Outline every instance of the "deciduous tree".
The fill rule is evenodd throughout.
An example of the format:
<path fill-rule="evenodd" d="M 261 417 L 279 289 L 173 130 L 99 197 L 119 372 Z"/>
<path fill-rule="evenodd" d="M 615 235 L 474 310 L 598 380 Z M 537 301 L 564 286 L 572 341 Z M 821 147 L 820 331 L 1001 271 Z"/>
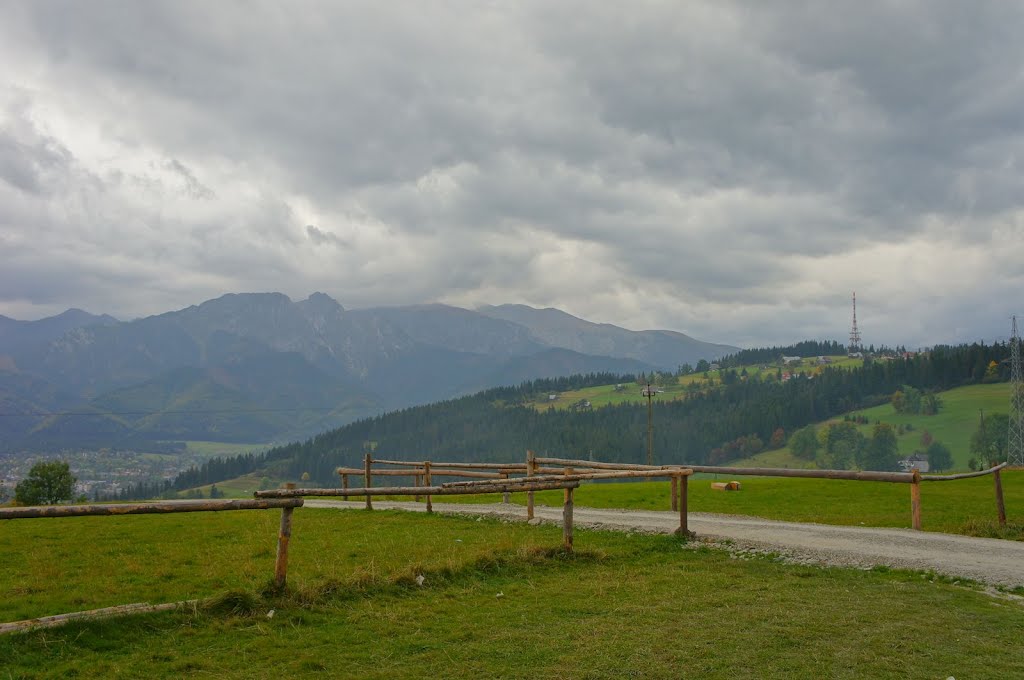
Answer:
<path fill-rule="evenodd" d="M 69 463 L 62 461 L 45 461 L 34 464 L 27 477 L 17 484 L 15 490 L 15 498 L 18 503 L 24 505 L 49 505 L 58 503 L 72 498 L 76 479 L 70 472 Z"/>

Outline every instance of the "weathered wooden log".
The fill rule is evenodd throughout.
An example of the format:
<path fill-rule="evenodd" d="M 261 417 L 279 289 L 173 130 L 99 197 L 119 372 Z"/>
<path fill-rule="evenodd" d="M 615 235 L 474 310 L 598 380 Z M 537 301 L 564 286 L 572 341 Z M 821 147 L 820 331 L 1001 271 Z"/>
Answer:
<path fill-rule="evenodd" d="M 688 528 L 688 475 L 678 475 L 678 485 L 679 495 L 678 506 L 680 517 L 680 525 L 676 533 L 683 538 L 688 538 L 694 535 Z"/>
<path fill-rule="evenodd" d="M 535 469 L 536 465 L 536 458 L 534 452 L 531 450 L 527 450 L 526 475 L 527 478 L 532 478 L 536 473 Z M 531 521 L 534 517 L 534 510 L 535 500 L 533 491 L 529 491 L 527 495 L 527 519 Z"/>
<path fill-rule="evenodd" d="M 455 477 L 485 479 L 501 479 L 504 473 L 455 470 L 440 468 L 431 463 L 431 473 L 432 477 Z"/>
<path fill-rule="evenodd" d="M 573 528 L 574 521 L 573 514 L 574 498 L 573 500 L 574 487 L 566 487 L 564 493 L 563 518 L 563 544 L 564 550 L 568 553 L 572 553 L 573 549 Z"/>
<path fill-rule="evenodd" d="M 1001 464 L 985 470 L 966 473 L 961 473 L 950 475 L 921 475 L 921 480 L 930 482 L 939 481 L 950 481 L 970 478 L 984 476 L 990 474 L 994 474 L 1006 467 L 1009 463 L 1005 462 Z"/>
<path fill-rule="evenodd" d="M 711 490 L 730 491 L 737 491 L 741 489 L 740 483 L 735 481 L 731 481 L 727 482 L 715 482 L 711 484 Z"/>
<path fill-rule="evenodd" d="M 652 466 L 610 463 L 599 463 L 588 461 L 552 458 L 539 458 L 539 462 L 552 464 L 571 465 L 575 467 L 617 470 L 674 470 L 683 468 L 690 469 L 695 473 L 711 473 L 737 475 L 838 479 L 859 481 L 878 481 L 902 483 L 912 483 L 913 477 L 912 473 L 867 471 L 829 470 L 815 470 L 780 468 L 743 468 L 719 466 L 686 465 L 672 466 Z"/>
<path fill-rule="evenodd" d="M 912 528 L 915 530 L 922 530 L 921 519 L 921 506 L 920 483 L 920 474 L 915 468 L 911 473 L 913 480 L 911 483 L 911 499 L 912 521 Z"/>
<path fill-rule="evenodd" d="M 349 488 L 349 475 L 345 473 L 341 474 L 342 481 L 342 485 L 345 489 Z"/>
<path fill-rule="evenodd" d="M 430 461 L 424 461 L 424 483 L 427 488 L 432 487 L 431 463 Z M 426 513 L 432 513 L 432 499 L 429 493 L 426 496 Z"/>
<path fill-rule="evenodd" d="M 552 490 L 568 487 L 577 488 L 580 481 L 568 481 L 525 483 L 519 483 L 511 480 L 507 483 L 497 482 L 485 485 L 464 486 L 398 487 L 385 487 L 338 489 L 322 489 L 268 490 L 254 492 L 261 498 L 324 497 L 357 497 L 369 495 L 378 496 L 410 496 L 416 493 L 436 495 L 462 495 L 495 493 Z"/>
<path fill-rule="evenodd" d="M 288 551 L 291 534 L 291 527 L 293 508 L 289 507 L 282 509 L 276 554 L 274 582 L 278 591 L 282 591 L 286 585 L 288 555 Z M 285 483 L 285 490 L 295 490 L 295 483 Z"/>
<path fill-rule="evenodd" d="M 364 456 L 364 487 L 368 488 L 372 487 L 372 460 L 371 455 L 368 451 Z M 372 510 L 372 505 L 371 496 L 367 495 L 365 499 L 365 509 Z"/>
<path fill-rule="evenodd" d="M 672 475 L 670 482 L 670 511 L 677 511 L 678 507 L 677 493 L 678 479 L 677 475 Z"/>
<path fill-rule="evenodd" d="M 536 457 L 536 463 L 543 465 L 571 465 L 577 468 L 583 468 L 621 470 L 636 470 L 659 469 L 665 466 L 652 466 L 618 463 L 610 463 L 572 459 L 555 458 L 547 457 Z"/>
<path fill-rule="evenodd" d="M 127 604 L 84 611 L 48 616 L 0 624 L 0 634 L 29 631 L 34 629 L 56 627 L 70 622 L 82 620 L 92 620 L 132 614 L 160 612 L 189 607 L 195 607 L 198 603 L 198 599 L 179 602 L 158 604 L 140 603 Z"/>
<path fill-rule="evenodd" d="M 504 492 L 502 500 L 503 504 L 510 504 L 511 496 L 509 492 Z M 509 477 L 508 473 L 502 473 L 502 478 L 506 483 Z"/>
<path fill-rule="evenodd" d="M 688 475 L 692 472 L 688 469 L 641 471 L 631 471 L 627 470 L 603 472 L 574 472 L 570 475 L 549 475 L 529 476 L 517 479 L 536 482 L 541 481 L 552 481 L 565 480 L 580 481 L 598 479 L 612 479 L 646 477 L 652 475 L 656 477 L 666 477 L 679 474 Z M 441 485 L 447 487 L 468 487 L 489 483 L 482 481 L 467 481 L 465 482 L 448 482 Z"/>
<path fill-rule="evenodd" d="M 441 476 L 488 479 L 500 479 L 503 473 L 498 473 L 458 470 L 452 470 L 438 467 L 432 464 L 431 469 L 432 476 Z M 397 470 L 374 468 L 372 472 L 373 476 L 417 477 L 423 473 L 423 468 L 413 468 L 406 470 Z M 364 474 L 363 470 L 352 468 L 337 468 L 337 474 Z"/>
<path fill-rule="evenodd" d="M 417 474 L 414 479 L 414 486 L 418 487 L 423 486 L 422 478 L 422 474 Z M 420 494 L 416 494 L 413 498 L 414 502 L 420 502 L 421 498 Z"/>
<path fill-rule="evenodd" d="M 997 510 L 997 515 L 1000 526 L 1006 527 L 1006 515 L 1000 469 L 995 469 L 993 473 Z"/>
<path fill-rule="evenodd" d="M 474 469 L 485 469 L 511 472 L 516 471 L 526 472 L 526 465 L 517 463 L 472 463 L 450 462 L 435 462 L 431 464 L 438 468 L 461 469 L 473 470 Z M 423 461 L 402 461 L 378 459 L 375 463 L 386 465 L 404 466 L 423 467 Z"/>
<path fill-rule="evenodd" d="M 0 508 L 0 520 L 55 517 L 100 516 L 115 515 L 154 514 L 285 508 L 294 508 L 302 505 L 301 499 L 290 499 L 269 497 L 254 499 L 226 499 L 159 501 L 139 503 L 78 505 L 33 506 Z"/>

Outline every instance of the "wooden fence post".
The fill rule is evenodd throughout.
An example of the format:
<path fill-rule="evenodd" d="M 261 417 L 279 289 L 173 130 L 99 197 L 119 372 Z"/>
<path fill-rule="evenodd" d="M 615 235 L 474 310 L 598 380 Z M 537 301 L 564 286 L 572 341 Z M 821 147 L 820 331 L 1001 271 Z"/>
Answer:
<path fill-rule="evenodd" d="M 368 451 L 364 457 L 364 487 L 368 489 L 372 487 L 372 469 L 371 471 L 372 459 L 371 455 Z M 365 498 L 365 509 L 369 510 L 373 510 L 371 497 L 368 493 Z"/>
<path fill-rule="evenodd" d="M 997 507 L 998 519 L 1000 526 L 1006 527 L 1006 516 L 1001 478 L 999 470 L 995 470 L 993 474 Z"/>
<path fill-rule="evenodd" d="M 281 518 L 279 532 L 275 566 L 275 587 L 280 591 L 284 589 L 286 585 L 288 551 L 291 534 L 291 524 L 293 508 L 283 508 Z M 296 485 L 289 482 L 283 486 L 287 489 L 294 489 Z"/>
<path fill-rule="evenodd" d="M 511 493 L 507 491 L 503 493 L 502 504 L 510 504 L 510 499 Z M 502 473 L 501 478 L 503 482 L 507 482 L 509 477 L 508 473 Z"/>
<path fill-rule="evenodd" d="M 426 487 L 432 486 L 431 467 L 431 461 L 424 461 L 424 482 Z M 432 497 L 428 494 L 426 497 L 426 512 L 432 513 Z"/>
<path fill-rule="evenodd" d="M 678 478 L 677 487 L 678 485 L 678 508 L 680 519 L 680 525 L 676 533 L 683 538 L 687 538 L 693 535 L 688 528 L 688 475 L 677 475 L 672 478 Z"/>
<path fill-rule="evenodd" d="M 414 474 L 414 481 L 413 485 L 417 487 L 421 486 L 422 478 L 420 474 Z M 420 502 L 421 498 L 421 495 L 417 494 L 414 497 L 414 502 Z"/>
<path fill-rule="evenodd" d="M 670 507 L 671 511 L 675 511 L 678 509 L 677 492 L 678 482 L 678 478 L 675 474 L 671 477 L 670 490 Z"/>
<path fill-rule="evenodd" d="M 911 483 L 911 496 L 912 528 L 915 530 L 921 530 L 921 503 L 920 480 L 920 474 L 917 468 L 912 469 L 913 479 Z"/>
<path fill-rule="evenodd" d="M 567 487 L 564 491 L 564 495 L 563 499 L 564 503 L 568 503 L 571 499 L 572 489 Z M 569 467 L 565 467 L 563 471 L 563 475 L 567 477 L 573 474 L 573 468 Z"/>
<path fill-rule="evenodd" d="M 563 519 L 563 544 L 564 550 L 568 553 L 573 553 L 573 497 L 574 489 L 566 486 L 564 496 Z"/>
<path fill-rule="evenodd" d="M 534 476 L 535 460 L 535 455 L 533 451 L 529 450 L 527 452 L 526 475 L 528 477 Z M 534 518 L 534 491 L 527 491 L 527 519 L 530 520 Z"/>
<path fill-rule="evenodd" d="M 349 487 L 349 475 L 344 473 L 341 475 L 342 479 L 342 488 L 347 490 Z"/>

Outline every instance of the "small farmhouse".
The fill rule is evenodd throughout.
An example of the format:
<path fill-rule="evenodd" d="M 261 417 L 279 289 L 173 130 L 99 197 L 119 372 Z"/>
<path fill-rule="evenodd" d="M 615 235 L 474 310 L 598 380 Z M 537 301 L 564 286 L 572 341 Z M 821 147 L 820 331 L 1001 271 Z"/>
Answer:
<path fill-rule="evenodd" d="M 920 472 L 924 473 L 929 471 L 930 467 L 927 455 L 919 453 L 915 453 L 905 459 L 899 461 L 900 466 L 908 472 L 915 468 Z"/>

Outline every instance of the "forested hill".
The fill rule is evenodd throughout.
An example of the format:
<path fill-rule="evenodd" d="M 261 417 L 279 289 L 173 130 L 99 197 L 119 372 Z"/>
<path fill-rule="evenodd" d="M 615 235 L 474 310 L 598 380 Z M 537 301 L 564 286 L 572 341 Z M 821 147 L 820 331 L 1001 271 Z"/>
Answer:
<path fill-rule="evenodd" d="M 519 461 L 528 449 L 565 457 L 594 457 L 607 461 L 641 462 L 645 457 L 646 406 L 626 403 L 588 411 L 538 410 L 522 405 L 541 393 L 619 382 L 622 377 L 593 375 L 569 379 L 536 381 L 513 387 L 492 389 L 469 397 L 407 409 L 356 422 L 305 441 L 273 449 L 262 455 L 216 460 L 181 475 L 172 486 L 180 490 L 264 469 L 276 476 L 296 479 L 308 472 L 312 481 L 325 485 L 336 484 L 335 466 L 358 466 L 367 445 L 374 447 L 375 457 L 417 460 Z M 752 434 L 767 442 L 780 427 L 786 434 L 807 424 L 884 401 L 904 384 L 923 390 L 943 390 L 984 380 L 1006 379 L 1009 345 L 972 345 L 941 347 L 910 357 L 868 362 L 854 369 L 823 368 L 816 376 L 798 376 L 784 383 L 773 379 L 726 380 L 719 386 L 697 392 L 683 400 L 654 403 L 656 460 L 660 463 L 706 463 L 729 441 Z M 138 492 L 160 493 L 155 488 Z"/>

